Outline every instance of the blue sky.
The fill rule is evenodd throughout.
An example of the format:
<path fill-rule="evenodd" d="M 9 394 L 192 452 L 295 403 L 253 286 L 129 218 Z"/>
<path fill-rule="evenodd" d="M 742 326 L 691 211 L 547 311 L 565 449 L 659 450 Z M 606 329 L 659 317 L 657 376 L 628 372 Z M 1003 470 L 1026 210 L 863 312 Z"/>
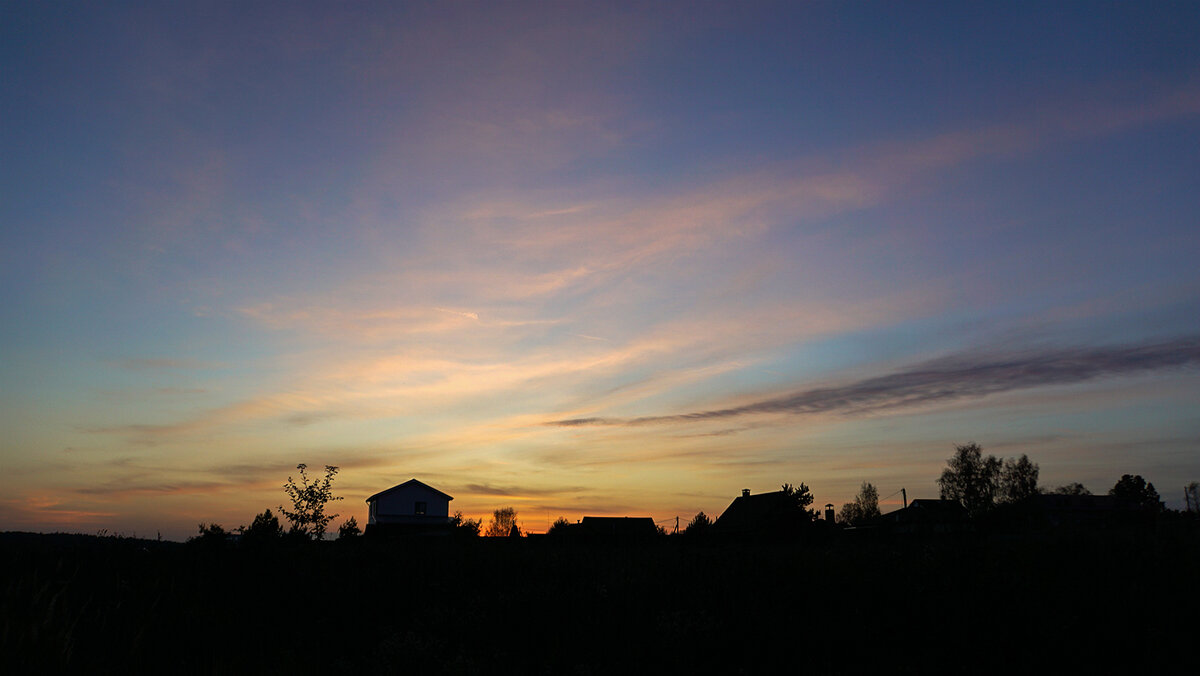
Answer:
<path fill-rule="evenodd" d="M 1199 479 L 1200 159 L 1200 9 L 1193 3 L 1004 3 L 714 3 L 104 4 L 15 3 L 0 30 L 0 284 L 0 404 L 4 529 L 191 533 L 199 520 L 236 525 L 281 502 L 280 486 L 297 463 L 339 465 L 344 514 L 366 517 L 361 498 L 414 476 L 444 490 L 470 515 L 512 503 L 535 531 L 548 516 L 717 514 L 738 491 L 807 482 L 820 503 L 849 501 L 861 481 L 927 498 L 954 444 L 973 440 L 999 456 L 1030 454 L 1048 487 L 1077 480 L 1102 493 L 1123 473 L 1142 473 L 1176 507 L 1183 484 Z M 879 386 L 874 398 L 796 408 L 763 404 Z"/>

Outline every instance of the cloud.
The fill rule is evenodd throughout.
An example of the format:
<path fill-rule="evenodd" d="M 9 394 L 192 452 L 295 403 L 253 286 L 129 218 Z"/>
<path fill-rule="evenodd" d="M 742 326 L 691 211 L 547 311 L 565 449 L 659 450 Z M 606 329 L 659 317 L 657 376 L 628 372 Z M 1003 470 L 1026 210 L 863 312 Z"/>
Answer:
<path fill-rule="evenodd" d="M 224 482 L 210 481 L 181 481 L 158 483 L 131 483 L 123 479 L 102 485 L 81 487 L 74 490 L 75 493 L 92 496 L 101 496 L 124 497 L 148 494 L 190 494 L 194 493 L 205 494 L 221 492 L 244 485 Z"/>
<path fill-rule="evenodd" d="M 336 414 L 328 412 L 313 411 L 315 412 L 300 412 L 286 416 L 283 420 L 288 424 L 301 427 L 307 426 L 335 416 Z"/>
<path fill-rule="evenodd" d="M 585 488 L 576 486 L 548 489 L 542 489 L 512 486 L 497 486 L 489 484 L 470 484 L 466 486 L 467 490 L 476 496 L 491 496 L 525 498 L 553 496 L 568 494 L 579 494 Z"/>
<path fill-rule="evenodd" d="M 216 365 L 189 358 L 129 358 L 111 362 L 122 368 L 135 371 L 148 370 L 183 369 L 196 370 L 212 368 Z"/>
<path fill-rule="evenodd" d="M 1200 365 L 1200 335 L 1165 342 L 1109 347 L 1082 347 L 993 354 L 972 352 L 930 361 L 892 374 L 864 379 L 842 386 L 808 389 L 785 396 L 760 400 L 746 405 L 681 414 L 624 418 L 589 417 L 549 421 L 547 425 L 565 427 L 616 425 L 625 426 L 700 422 L 760 414 L 806 415 L 827 413 L 847 415 L 858 415 L 890 409 L 948 402 L 1006 392 L 1047 386 L 1076 384 L 1104 377 Z"/>
<path fill-rule="evenodd" d="M 67 504 L 57 499 L 43 496 L 28 496 L 14 499 L 0 500 L 0 521 L 10 528 L 17 527 L 36 527 L 40 528 L 53 527 L 76 526 L 95 523 L 115 516 L 114 512 L 89 509 L 84 506 Z"/>
<path fill-rule="evenodd" d="M 478 314 L 474 312 L 459 311 L 440 307 L 436 307 L 435 310 L 441 312 L 459 316 L 477 321 L 479 320 Z"/>

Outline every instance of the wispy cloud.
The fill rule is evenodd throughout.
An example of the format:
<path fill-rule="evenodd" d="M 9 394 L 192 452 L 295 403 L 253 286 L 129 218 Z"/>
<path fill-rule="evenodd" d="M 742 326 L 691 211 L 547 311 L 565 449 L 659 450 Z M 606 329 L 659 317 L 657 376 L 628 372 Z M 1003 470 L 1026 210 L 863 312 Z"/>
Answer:
<path fill-rule="evenodd" d="M 601 425 L 634 425 L 673 424 L 727 419 L 760 414 L 804 415 L 828 413 L 856 415 L 898 408 L 950 402 L 961 399 L 982 397 L 1003 392 L 1048 386 L 1076 384 L 1107 376 L 1116 376 L 1181 367 L 1193 367 L 1200 364 L 1200 337 L 1193 336 L 1166 342 L 1112 347 L 1083 347 L 1007 353 L 965 353 L 931 361 L 891 374 L 861 380 L 841 386 L 803 390 L 786 396 L 766 399 L 739 406 L 680 414 L 623 418 L 590 417 L 554 420 L 545 424 L 563 427 L 579 427 Z"/>
<path fill-rule="evenodd" d="M 489 484 L 470 484 L 466 487 L 475 497 L 504 497 L 525 498 L 555 496 L 569 494 L 578 494 L 586 490 L 584 487 L 574 486 L 551 488 L 544 488 L 509 486 L 500 486 Z"/>
<path fill-rule="evenodd" d="M 82 495 L 124 497 L 135 495 L 154 494 L 206 494 L 226 491 L 239 486 L 238 484 L 214 481 L 149 483 L 139 484 L 122 480 L 99 486 L 89 486 L 77 488 L 74 492 Z"/>
<path fill-rule="evenodd" d="M 91 509 L 82 506 L 65 503 L 60 499 L 41 496 L 27 496 L 23 498 L 0 500 L 0 522 L 10 527 L 80 526 L 93 524 L 114 516 L 116 512 Z"/>
<path fill-rule="evenodd" d="M 189 370 L 197 370 L 215 368 L 220 365 L 189 358 L 128 358 L 111 362 L 124 369 L 137 371 L 146 370 L 168 370 L 172 369 Z"/>
<path fill-rule="evenodd" d="M 463 317 L 478 321 L 480 316 L 474 312 L 467 312 L 438 307 L 434 310 L 445 313 Z"/>

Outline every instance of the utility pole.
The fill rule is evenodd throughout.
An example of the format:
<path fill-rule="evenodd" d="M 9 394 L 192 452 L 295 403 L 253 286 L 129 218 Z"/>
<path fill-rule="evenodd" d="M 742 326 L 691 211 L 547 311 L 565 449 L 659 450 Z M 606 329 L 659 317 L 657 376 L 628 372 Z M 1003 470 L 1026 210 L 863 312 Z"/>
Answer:
<path fill-rule="evenodd" d="M 678 534 L 679 530 L 679 516 L 675 516 L 675 525 L 672 534 Z"/>
<path fill-rule="evenodd" d="M 903 503 L 903 507 L 907 509 L 907 500 L 905 487 L 901 489 Z"/>

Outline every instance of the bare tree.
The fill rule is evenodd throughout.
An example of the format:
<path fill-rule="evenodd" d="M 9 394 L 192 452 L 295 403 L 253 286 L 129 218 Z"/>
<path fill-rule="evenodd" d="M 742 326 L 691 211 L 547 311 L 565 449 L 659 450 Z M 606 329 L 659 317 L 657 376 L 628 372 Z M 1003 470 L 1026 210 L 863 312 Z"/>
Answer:
<path fill-rule="evenodd" d="M 863 482 L 859 492 L 854 501 L 844 504 L 839 515 L 839 520 L 843 523 L 858 525 L 881 515 L 878 505 L 879 498 L 877 489 L 870 482 Z"/>
<path fill-rule="evenodd" d="M 1185 500 L 1187 512 L 1200 512 L 1200 482 L 1193 481 L 1184 488 Z"/>
<path fill-rule="evenodd" d="M 511 507 L 507 507 L 494 510 L 492 519 L 488 525 L 484 535 L 488 537 L 506 537 L 512 535 L 514 528 L 519 533 L 519 529 L 516 523 L 517 512 Z"/>

